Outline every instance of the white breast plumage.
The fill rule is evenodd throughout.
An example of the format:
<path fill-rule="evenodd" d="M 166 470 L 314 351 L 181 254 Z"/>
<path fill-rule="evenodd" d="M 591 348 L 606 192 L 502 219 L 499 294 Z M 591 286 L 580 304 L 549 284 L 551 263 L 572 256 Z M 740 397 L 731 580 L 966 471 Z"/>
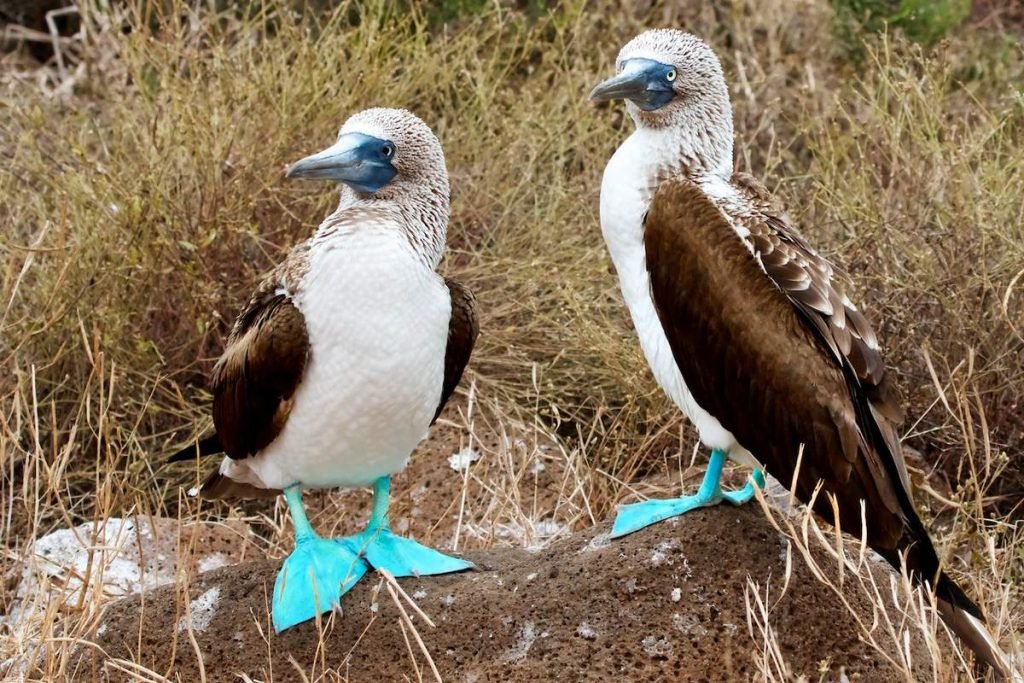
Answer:
<path fill-rule="evenodd" d="M 390 225 L 361 224 L 351 231 L 342 231 L 316 244 L 310 255 L 310 267 L 295 302 L 305 317 L 312 353 L 289 420 L 278 439 L 245 465 L 260 477 L 262 487 L 282 488 L 295 483 L 317 487 L 366 485 L 403 467 L 416 444 L 424 436 L 440 400 L 451 303 L 443 280 L 416 255 L 402 232 Z"/>

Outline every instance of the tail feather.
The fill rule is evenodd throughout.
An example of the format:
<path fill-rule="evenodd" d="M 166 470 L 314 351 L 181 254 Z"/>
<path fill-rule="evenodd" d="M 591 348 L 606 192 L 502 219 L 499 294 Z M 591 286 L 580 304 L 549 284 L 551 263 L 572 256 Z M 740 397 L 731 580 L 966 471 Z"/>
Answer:
<path fill-rule="evenodd" d="M 192 442 L 187 445 L 170 456 L 166 461 L 168 463 L 190 460 L 200 457 L 204 457 L 221 453 L 224 451 L 217 434 L 214 433 L 201 439 L 197 442 Z"/>
<path fill-rule="evenodd" d="M 282 494 L 281 490 L 261 488 L 247 483 L 236 481 L 221 473 L 219 469 L 212 472 L 199 488 L 199 494 L 202 498 L 211 500 L 222 499 L 249 499 L 272 498 Z"/>
<path fill-rule="evenodd" d="M 203 499 L 248 499 L 271 498 L 281 494 L 281 490 L 263 488 L 247 483 L 238 481 L 222 473 L 219 467 L 207 477 L 199 488 L 198 493 Z M 184 447 L 171 455 L 165 462 L 172 463 L 224 453 L 224 449 L 216 433 L 213 433 Z"/>
<path fill-rule="evenodd" d="M 939 579 L 940 591 L 937 595 L 937 605 L 939 613 L 945 623 L 975 654 L 978 658 L 992 668 L 998 680 L 1009 680 L 1011 675 L 1011 669 L 1006 656 L 987 628 L 982 618 L 973 614 L 962 605 L 953 603 L 943 595 L 942 587 L 944 583 L 951 586 L 966 599 L 961 589 L 943 573 Z M 968 598 L 967 603 L 973 604 Z"/>
<path fill-rule="evenodd" d="M 980 622 L 985 623 L 985 617 L 979 606 L 965 593 L 961 587 L 944 572 L 940 572 L 935 593 L 936 592 L 937 599 L 948 604 L 955 609 L 964 611 Z"/>
<path fill-rule="evenodd" d="M 921 530 L 918 537 L 925 540 L 909 544 L 905 559 L 907 569 L 916 583 L 923 584 L 922 577 L 932 578 L 938 573 L 938 579 L 935 586 L 935 596 L 939 614 L 943 621 L 980 660 L 992 668 L 999 680 L 1008 678 L 1011 670 L 1007 658 L 987 628 L 982 610 L 965 592 L 959 585 L 944 572 L 938 570 L 939 561 L 932 544 L 919 520 L 915 520 Z M 879 552 L 897 569 L 901 567 L 901 553 L 894 550 Z"/>

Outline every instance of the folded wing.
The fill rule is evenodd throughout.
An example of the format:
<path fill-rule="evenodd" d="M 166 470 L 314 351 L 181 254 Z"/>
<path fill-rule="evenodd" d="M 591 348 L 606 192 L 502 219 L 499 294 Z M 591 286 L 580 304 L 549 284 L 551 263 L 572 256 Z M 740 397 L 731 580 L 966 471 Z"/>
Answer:
<path fill-rule="evenodd" d="M 309 357 L 309 341 L 303 316 L 284 292 L 266 284 L 257 292 L 239 318 L 233 330 L 224 353 L 216 365 L 211 378 L 211 389 L 214 395 L 213 416 L 220 442 L 228 456 L 237 460 L 253 456 L 272 442 L 282 430 L 292 409 L 294 398 Z"/>
<path fill-rule="evenodd" d="M 445 282 L 451 297 L 451 315 L 444 366 L 444 376 L 441 397 L 433 419 L 436 421 L 458 384 L 468 363 L 479 332 L 475 298 L 470 290 L 456 280 L 446 278 Z"/>
<path fill-rule="evenodd" d="M 663 184 L 656 194 L 645 222 L 645 244 L 653 298 L 676 361 L 697 403 L 720 421 L 780 482 L 790 484 L 801 447 L 804 451 L 796 494 L 808 501 L 819 481 L 838 499 L 842 529 L 858 536 L 861 528 L 861 499 L 866 503 L 869 539 L 875 549 L 892 551 L 923 530 L 911 503 L 898 441 L 886 416 L 900 412 L 887 386 L 881 355 L 872 329 L 841 290 L 834 267 L 814 252 L 782 217 L 757 210 L 743 214 L 739 232 L 733 228 L 723 211 L 692 182 L 678 181 Z M 825 496 L 818 498 L 819 513 L 834 519 Z"/>

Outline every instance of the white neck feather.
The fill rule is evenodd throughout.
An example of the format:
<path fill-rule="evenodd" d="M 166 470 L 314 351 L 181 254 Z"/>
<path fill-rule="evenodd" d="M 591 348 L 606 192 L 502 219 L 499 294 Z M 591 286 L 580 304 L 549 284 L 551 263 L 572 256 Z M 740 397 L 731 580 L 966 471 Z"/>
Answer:
<path fill-rule="evenodd" d="M 702 184 L 727 185 L 732 166 L 731 155 L 723 155 L 709 172 L 680 164 L 681 151 L 692 152 L 694 143 L 682 136 L 678 129 L 656 129 L 641 126 L 618 149 L 606 167 L 601 189 L 600 214 L 602 233 L 619 278 L 620 287 L 648 362 L 659 384 L 696 425 L 702 440 L 713 448 L 734 451 L 735 439 L 694 400 L 676 364 L 653 303 L 645 249 L 643 220 L 659 184 L 667 177 L 685 174 Z"/>
<path fill-rule="evenodd" d="M 733 173 L 733 128 L 731 104 L 723 81 L 721 92 L 708 92 L 698 99 L 671 104 L 666 111 L 644 112 L 627 100 L 627 108 L 638 129 L 624 145 L 639 137 L 650 149 L 648 174 L 663 178 L 681 175 L 697 179 L 701 176 L 714 175 L 728 179 Z"/>
<path fill-rule="evenodd" d="M 341 198 L 337 210 L 323 222 L 316 233 L 327 235 L 347 216 L 357 217 L 361 214 L 384 216 L 401 229 L 415 251 L 429 268 L 436 270 L 442 258 L 446 244 L 446 230 L 449 218 L 449 198 L 446 180 L 441 187 L 417 187 L 409 184 L 392 192 L 369 195 L 358 193 L 346 186 L 342 186 Z"/>
<path fill-rule="evenodd" d="M 615 259 L 617 243 L 634 243 L 642 238 L 642 220 L 649 207 L 652 196 L 661 183 L 672 178 L 689 178 L 703 187 L 713 196 L 731 193 L 730 179 L 733 173 L 733 128 L 731 107 L 725 81 L 720 81 L 718 85 L 696 98 L 678 101 L 659 111 L 645 112 L 627 100 L 627 108 L 638 129 L 622 143 L 606 167 L 601 189 L 601 215 L 602 231 Z"/>

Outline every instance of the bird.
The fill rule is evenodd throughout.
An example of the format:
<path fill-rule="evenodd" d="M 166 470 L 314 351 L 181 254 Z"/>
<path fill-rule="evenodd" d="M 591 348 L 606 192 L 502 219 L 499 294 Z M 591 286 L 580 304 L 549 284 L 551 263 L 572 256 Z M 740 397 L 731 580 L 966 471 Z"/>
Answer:
<path fill-rule="evenodd" d="M 296 544 L 276 577 L 272 603 L 272 622 L 278 633 L 336 607 L 340 599 L 370 568 L 388 570 L 395 576 L 430 575 L 470 569 L 473 563 L 444 554 L 392 533 L 387 516 L 391 475 L 402 469 L 455 390 L 468 363 L 479 329 L 474 294 L 464 285 L 437 273 L 445 246 L 451 192 L 440 140 L 418 116 L 402 109 L 371 108 L 352 115 L 341 128 L 334 144 L 289 166 L 287 178 L 334 180 L 342 186 L 338 207 L 259 284 L 235 322 L 210 378 L 214 433 L 179 450 L 170 462 L 223 452 L 226 456 L 198 489 L 204 499 L 284 496 L 295 528 Z M 373 486 L 373 508 L 365 531 L 333 540 L 318 537 L 307 518 L 301 498 L 302 489 Z"/>
<path fill-rule="evenodd" d="M 915 508 L 897 428 L 903 416 L 900 399 L 884 361 L 878 338 L 864 313 L 851 301 L 849 277 L 815 250 L 764 186 L 752 176 L 734 169 L 732 112 L 728 87 L 718 56 L 704 40 L 678 29 L 652 29 L 639 34 L 619 50 L 615 75 L 595 86 L 589 97 L 596 103 L 622 99 L 636 128 L 606 163 L 600 193 L 600 224 L 639 342 L 656 381 L 695 427 L 701 442 L 712 451 L 708 468 L 696 495 L 666 500 L 649 500 L 619 507 L 611 535 L 617 538 L 662 520 L 725 501 L 742 505 L 764 484 L 763 469 L 782 482 L 795 481 L 795 495 L 829 521 L 857 538 L 865 531 L 868 545 L 899 570 L 902 559 L 915 582 L 933 586 L 938 610 L 946 622 L 983 660 L 1005 675 L 1005 658 L 985 625 L 982 611 L 943 570 L 931 538 Z M 723 491 L 718 480 L 726 460 L 754 468 L 741 490 Z"/>

